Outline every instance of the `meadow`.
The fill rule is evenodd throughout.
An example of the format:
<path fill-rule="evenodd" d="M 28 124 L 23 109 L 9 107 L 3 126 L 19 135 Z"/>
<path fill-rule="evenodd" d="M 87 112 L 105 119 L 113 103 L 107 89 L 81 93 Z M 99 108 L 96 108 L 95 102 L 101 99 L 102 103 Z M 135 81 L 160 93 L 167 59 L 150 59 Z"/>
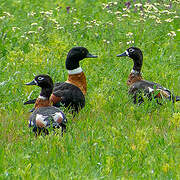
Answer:
<path fill-rule="evenodd" d="M 114 1 L 102 0 L 98 1 L 92 0 L 72 0 L 68 1 L 56 0 L 0 0 L 0 136 L 0 179 L 136 179 L 180 179 L 180 102 L 174 103 L 165 100 L 162 106 L 158 105 L 155 101 L 147 102 L 140 106 L 134 105 L 131 98 L 128 94 L 128 89 L 126 82 L 133 65 L 132 59 L 126 58 L 119 58 L 115 56 L 121 53 L 131 46 L 139 47 L 143 51 L 144 57 L 142 72 L 145 79 L 159 83 L 169 89 L 176 95 L 180 95 L 180 50 L 179 46 L 180 32 L 179 20 L 180 16 L 180 0 L 140 0 L 130 0 Z M 51 134 L 45 137 L 41 136 L 36 138 L 28 126 L 29 111 L 34 105 L 24 106 L 23 103 L 30 98 L 37 98 L 40 89 L 36 87 L 28 87 L 23 84 L 30 81 L 38 74 L 49 74 L 55 82 L 67 80 L 67 72 L 65 68 L 65 62 L 68 51 L 75 46 L 84 46 L 93 54 L 99 55 L 97 59 L 86 59 L 81 62 L 81 66 L 86 75 L 88 86 L 85 108 L 74 118 L 69 114 L 67 114 L 68 119 L 67 132 L 63 137 Z"/>

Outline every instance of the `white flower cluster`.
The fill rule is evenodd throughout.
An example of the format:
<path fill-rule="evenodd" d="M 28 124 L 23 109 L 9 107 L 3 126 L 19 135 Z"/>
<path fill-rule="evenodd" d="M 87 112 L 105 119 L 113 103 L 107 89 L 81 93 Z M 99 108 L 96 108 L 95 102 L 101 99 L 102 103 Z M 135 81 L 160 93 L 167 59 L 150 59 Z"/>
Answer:
<path fill-rule="evenodd" d="M 170 31 L 167 35 L 169 36 L 173 39 L 176 35 L 177 34 L 173 31 Z"/>

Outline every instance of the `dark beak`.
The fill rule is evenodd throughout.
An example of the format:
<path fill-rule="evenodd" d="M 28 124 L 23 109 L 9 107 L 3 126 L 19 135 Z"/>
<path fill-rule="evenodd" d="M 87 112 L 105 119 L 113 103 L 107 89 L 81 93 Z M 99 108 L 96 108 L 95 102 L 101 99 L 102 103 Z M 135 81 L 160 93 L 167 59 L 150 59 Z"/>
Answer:
<path fill-rule="evenodd" d="M 37 82 L 34 80 L 30 82 L 25 84 L 26 85 L 37 85 Z"/>
<path fill-rule="evenodd" d="M 118 56 L 116 57 L 120 57 L 127 56 L 126 52 L 125 52 L 121 54 L 116 55 Z"/>
<path fill-rule="evenodd" d="M 86 58 L 97 58 L 98 56 L 90 54 L 89 52 L 86 56 Z"/>

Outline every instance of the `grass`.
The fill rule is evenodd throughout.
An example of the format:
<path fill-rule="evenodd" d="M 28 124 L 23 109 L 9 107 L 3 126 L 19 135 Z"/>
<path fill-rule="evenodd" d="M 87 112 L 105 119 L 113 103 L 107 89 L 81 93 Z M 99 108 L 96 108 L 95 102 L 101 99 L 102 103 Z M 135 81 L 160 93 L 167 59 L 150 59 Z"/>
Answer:
<path fill-rule="evenodd" d="M 135 179 L 180 179 L 180 160 L 179 141 L 180 107 L 179 103 L 164 102 L 163 106 L 157 105 L 154 101 L 145 103 L 141 106 L 134 105 L 127 92 L 126 80 L 132 67 L 132 60 L 125 58 L 117 59 L 116 54 L 122 53 L 130 46 L 136 46 L 142 49 L 144 54 L 143 75 L 145 79 L 159 83 L 171 90 L 175 95 L 180 95 L 180 85 L 179 80 L 180 72 L 178 39 L 180 35 L 179 31 L 179 1 L 149 1 L 141 0 L 143 9 L 132 1 L 129 9 L 125 5 L 125 1 L 116 2 L 100 1 L 72 0 L 68 3 L 64 1 L 22 0 L 17 1 L 9 0 L 1 0 L 0 13 L 0 100 L 0 179 Z M 73 46 L 85 46 L 91 53 L 99 55 L 99 59 L 86 59 L 80 63 L 86 75 L 88 83 L 88 92 L 86 98 L 86 107 L 73 119 L 68 113 L 68 131 L 63 137 L 51 135 L 35 138 L 28 126 L 29 110 L 31 106 L 23 106 L 23 102 L 31 95 L 31 99 L 37 97 L 40 88 L 28 87 L 24 86 L 25 82 L 29 82 L 36 75 L 42 73 L 49 74 L 55 82 L 60 81 L 66 81 L 67 73 L 64 66 L 67 53 Z"/>

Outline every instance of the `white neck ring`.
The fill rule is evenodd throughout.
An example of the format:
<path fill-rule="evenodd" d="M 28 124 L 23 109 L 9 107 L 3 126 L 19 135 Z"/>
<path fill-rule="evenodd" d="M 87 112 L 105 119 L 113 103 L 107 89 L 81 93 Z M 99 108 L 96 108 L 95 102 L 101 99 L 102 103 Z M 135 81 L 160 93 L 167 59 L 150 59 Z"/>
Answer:
<path fill-rule="evenodd" d="M 77 68 L 72 70 L 68 70 L 68 73 L 69 75 L 78 74 L 82 72 L 82 68 L 80 67 Z"/>
<path fill-rule="evenodd" d="M 43 100 L 47 100 L 48 98 L 44 96 L 39 95 L 38 98 Z"/>
<path fill-rule="evenodd" d="M 132 74 L 140 74 L 140 72 L 133 69 L 131 71 Z"/>

